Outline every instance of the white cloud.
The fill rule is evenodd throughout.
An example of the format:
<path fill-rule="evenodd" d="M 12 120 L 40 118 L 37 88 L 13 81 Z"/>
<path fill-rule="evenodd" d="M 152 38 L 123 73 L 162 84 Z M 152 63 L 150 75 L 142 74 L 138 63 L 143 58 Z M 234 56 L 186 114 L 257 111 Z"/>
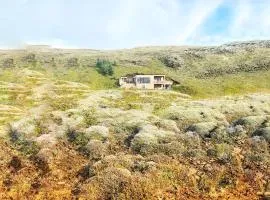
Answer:
<path fill-rule="evenodd" d="M 108 33 L 113 34 L 121 34 L 128 33 L 132 30 L 141 30 L 147 23 L 150 28 L 156 25 L 161 26 L 168 25 L 172 17 L 176 17 L 176 13 L 180 10 L 178 10 L 179 3 L 175 0 L 170 0 L 166 1 L 162 0 L 119 0 L 116 8 L 112 8 L 113 11 L 109 17 L 107 28 Z"/>
<path fill-rule="evenodd" d="M 107 32 L 110 34 L 117 34 L 117 35 L 121 34 L 125 34 L 131 31 L 131 27 L 133 22 L 133 18 L 136 17 L 136 11 L 137 11 L 140 4 L 138 4 L 138 2 L 131 0 L 120 0 L 119 5 L 111 14 L 111 16 L 107 23 Z"/>
<path fill-rule="evenodd" d="M 260 0 L 256 1 L 248 0 L 239 0 L 236 2 L 237 6 L 233 8 L 235 13 L 230 28 L 230 33 L 232 37 L 237 37 L 235 38 L 244 37 L 258 39 L 263 38 L 267 36 L 270 38 L 270 6 L 269 1 L 264 1 Z"/>
<path fill-rule="evenodd" d="M 218 45 L 222 44 L 236 41 L 259 40 L 265 40 L 270 39 L 270 5 L 268 1 L 260 0 L 224 0 L 223 9 L 228 9 L 222 12 L 217 14 L 223 15 L 226 11 L 230 16 L 225 16 L 226 20 L 228 20 L 221 29 L 216 32 L 211 32 L 213 29 L 213 27 L 207 27 L 211 30 L 204 29 L 203 25 L 198 27 L 196 32 L 194 30 L 189 39 L 184 42 L 188 42 L 188 44 L 203 45 Z M 215 19 L 211 19 L 216 23 L 219 23 Z M 212 25 L 214 26 L 216 24 L 209 24 Z"/>
<path fill-rule="evenodd" d="M 161 45 L 164 44 L 180 44 L 185 43 L 190 36 L 194 34 L 205 21 L 219 6 L 224 0 L 192 0 L 188 1 L 178 0 L 147 0 L 149 1 L 141 0 L 120 0 L 119 7 L 112 14 L 111 18 L 108 22 L 106 30 L 111 37 L 120 38 L 126 37 L 129 38 L 133 33 L 137 33 L 137 44 L 143 44 Z M 143 36 L 140 41 L 139 36 Z"/>
<path fill-rule="evenodd" d="M 31 41 L 35 43 L 42 44 L 46 42 L 58 47 L 74 47 L 73 43 L 79 47 L 90 48 L 128 48 L 140 45 L 172 45 L 195 44 L 218 44 L 229 41 L 247 39 L 264 39 L 270 36 L 270 5 L 268 0 L 113 0 L 83 0 L 79 1 L 71 0 L 68 1 L 64 0 L 10 0 L 8 1 L 0 0 L 1 4 L 0 9 L 0 18 L 1 26 L 5 31 L 0 31 L 0 45 L 5 46 Z M 225 4 L 230 15 L 234 14 L 228 18 L 223 28 L 215 25 L 220 22 L 213 19 L 220 14 L 215 11 Z M 215 32 L 216 26 L 219 30 Z"/>
<path fill-rule="evenodd" d="M 179 42 L 183 43 L 187 42 L 185 41 L 196 32 L 207 18 L 208 17 L 216 10 L 223 1 L 223 0 L 210 1 L 200 0 L 196 0 L 194 4 L 194 8 L 191 9 L 193 10 L 187 10 L 187 19 L 183 25 L 184 27 L 183 31 L 179 37 L 177 38 Z"/>
<path fill-rule="evenodd" d="M 232 22 L 230 26 L 230 35 L 231 33 L 234 37 L 238 37 L 246 33 L 242 32 L 247 30 L 244 30 L 244 27 L 250 29 L 251 24 L 254 23 L 252 18 L 251 17 L 253 14 L 252 6 L 249 0 L 238 0 L 237 2 L 236 0 L 236 5 L 234 8 L 234 17 L 232 18 Z"/>

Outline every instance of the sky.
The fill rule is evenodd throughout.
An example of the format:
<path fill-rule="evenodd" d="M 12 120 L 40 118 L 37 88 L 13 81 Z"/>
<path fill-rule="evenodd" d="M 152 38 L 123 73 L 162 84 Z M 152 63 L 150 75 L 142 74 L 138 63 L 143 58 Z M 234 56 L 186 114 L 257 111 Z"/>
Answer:
<path fill-rule="evenodd" d="M 140 46 L 179 45 L 217 45 L 234 41 L 270 39 L 270 0 L 0 0 L 0 48 L 17 48 L 26 45 L 49 45 L 60 48 L 80 48 L 103 49 L 112 49 L 131 48 Z"/>

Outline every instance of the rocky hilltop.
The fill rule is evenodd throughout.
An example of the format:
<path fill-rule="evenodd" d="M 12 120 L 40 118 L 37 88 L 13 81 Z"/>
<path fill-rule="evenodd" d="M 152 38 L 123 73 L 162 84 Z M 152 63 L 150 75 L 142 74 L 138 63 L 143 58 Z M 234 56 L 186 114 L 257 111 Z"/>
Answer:
<path fill-rule="evenodd" d="M 270 40 L 260 40 L 256 41 L 250 41 L 238 42 L 234 42 L 226 44 L 220 46 L 206 47 L 196 48 L 195 47 L 195 51 L 202 51 L 208 53 L 235 53 L 238 51 L 253 51 L 258 48 L 270 48 Z M 188 51 L 192 49 L 190 49 L 189 49 L 185 51 Z M 191 50 L 193 50 L 194 52 L 194 49 Z"/>

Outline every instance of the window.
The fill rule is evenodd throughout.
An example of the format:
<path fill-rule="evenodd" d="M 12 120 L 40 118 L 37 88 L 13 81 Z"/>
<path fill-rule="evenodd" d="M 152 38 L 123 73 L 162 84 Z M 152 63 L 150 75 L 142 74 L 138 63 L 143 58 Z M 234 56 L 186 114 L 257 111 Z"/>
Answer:
<path fill-rule="evenodd" d="M 130 84 L 133 83 L 134 83 L 134 79 L 132 78 L 127 78 L 126 82 Z"/>
<path fill-rule="evenodd" d="M 137 83 L 144 83 L 145 84 L 150 83 L 150 78 L 148 77 L 139 77 L 141 78 L 137 78 Z"/>
<path fill-rule="evenodd" d="M 134 83 L 134 79 L 129 77 L 122 77 L 121 80 L 126 83 L 130 83 L 128 84 Z"/>
<path fill-rule="evenodd" d="M 154 79 L 155 81 L 160 82 L 158 81 L 163 81 L 164 80 L 164 76 L 155 76 Z"/>

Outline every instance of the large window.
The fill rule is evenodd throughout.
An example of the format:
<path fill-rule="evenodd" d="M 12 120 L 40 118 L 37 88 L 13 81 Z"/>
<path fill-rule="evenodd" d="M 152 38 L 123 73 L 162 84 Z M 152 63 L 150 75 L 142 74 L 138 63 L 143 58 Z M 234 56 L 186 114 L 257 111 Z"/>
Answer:
<path fill-rule="evenodd" d="M 137 83 L 141 83 L 145 84 L 150 83 L 150 78 L 148 77 L 139 77 L 141 78 L 137 78 Z"/>
<path fill-rule="evenodd" d="M 134 83 L 134 78 L 127 77 L 123 77 L 122 80 L 124 82 L 129 84 Z"/>
<path fill-rule="evenodd" d="M 164 80 L 164 76 L 155 76 L 154 79 L 155 81 L 160 82 L 158 81 L 163 81 Z"/>

